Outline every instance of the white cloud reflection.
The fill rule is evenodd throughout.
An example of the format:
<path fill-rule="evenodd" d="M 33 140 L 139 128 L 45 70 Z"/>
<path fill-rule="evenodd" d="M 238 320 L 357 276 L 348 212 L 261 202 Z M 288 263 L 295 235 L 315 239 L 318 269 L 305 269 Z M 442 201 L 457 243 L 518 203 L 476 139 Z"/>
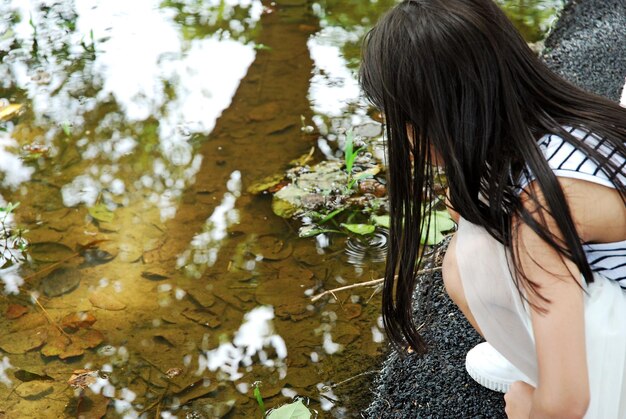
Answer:
<path fill-rule="evenodd" d="M 227 379 L 234 381 L 239 379 L 244 375 L 239 371 L 239 367 L 247 367 L 253 365 L 253 357 L 257 357 L 260 364 L 266 367 L 277 368 L 281 379 L 286 376 L 286 368 L 284 361 L 287 356 L 287 349 L 284 339 L 279 335 L 275 334 L 273 325 L 274 311 L 272 307 L 266 306 L 259 306 L 244 315 L 244 321 L 234 336 L 232 342 L 222 343 L 217 348 L 207 351 L 199 357 L 198 375 L 202 374 L 204 370 L 221 371 Z M 268 356 L 267 349 L 273 349 L 276 355 L 273 359 Z"/>
<path fill-rule="evenodd" d="M 223 241 L 227 236 L 228 228 L 232 225 L 239 222 L 239 213 L 235 206 L 237 200 L 241 193 L 241 173 L 238 171 L 233 171 L 226 185 L 228 191 L 224 195 L 220 204 L 216 207 L 211 215 L 205 222 L 202 233 L 196 234 L 193 238 L 187 250 L 177 258 L 177 267 L 185 269 L 188 274 L 194 277 L 199 278 L 207 267 L 213 266 L 217 260 L 218 255 Z"/>
<path fill-rule="evenodd" d="M 100 177 L 114 174 L 120 169 L 115 163 L 123 156 L 142 151 L 145 146 L 131 128 L 133 124 L 151 120 L 158 120 L 158 143 L 152 173 L 144 173 L 142 182 L 129 185 L 127 176 L 116 179 L 113 190 L 125 192 L 131 186 L 145 187 L 149 184 L 155 187 L 149 200 L 159 208 L 162 220 L 173 218 L 183 190 L 193 182 L 202 160 L 189 142 L 193 134 L 208 135 L 223 111 L 228 107 L 239 84 L 255 57 L 253 43 L 245 44 L 219 31 L 193 39 L 185 38 L 183 29 L 176 21 L 178 10 L 163 6 L 161 0 L 84 0 L 68 2 L 10 0 L 0 5 L 2 15 L 17 14 L 19 22 L 9 27 L 7 21 L 0 23 L 0 29 L 12 29 L 0 44 L 0 49 L 8 52 L 7 65 L 0 68 L 0 85 L 8 88 L 12 86 L 25 90 L 33 116 L 32 125 L 44 127 L 39 140 L 51 147 L 49 156 L 59 154 L 53 143 L 65 127 L 86 137 L 76 141 L 82 160 L 100 160 L 64 187 L 65 192 L 73 191 L 90 176 L 89 189 L 112 190 Z M 262 4 L 259 0 L 230 1 L 211 0 L 199 6 L 191 0 L 183 7 L 187 12 L 205 13 L 200 23 L 213 24 L 220 7 L 225 16 L 234 13 L 235 6 L 246 6 L 248 15 L 243 21 L 249 27 L 254 26 L 261 16 Z M 98 110 L 101 105 L 113 101 L 120 109 L 100 116 L 92 133 L 87 130 L 87 115 Z M 42 4 L 75 23 L 75 29 L 69 30 L 54 19 L 48 18 Z M 68 199 L 67 206 L 94 202 L 90 194 L 83 194 L 82 199 Z M 35 42 L 39 58 L 34 65 L 29 62 Z M 23 181 L 19 170 L 11 169 L 15 182 Z M 95 52 L 90 56 L 85 49 L 92 46 Z M 66 46 L 68 53 L 59 53 Z"/>
<path fill-rule="evenodd" d="M 309 96 L 314 112 L 330 116 L 343 116 L 349 105 L 358 102 L 361 96 L 359 85 L 354 73 L 349 68 L 340 48 L 348 41 L 359 41 L 361 34 L 357 32 L 351 32 L 339 27 L 327 26 L 309 39 L 308 45 L 311 56 L 315 64 L 315 71 L 310 83 Z"/>

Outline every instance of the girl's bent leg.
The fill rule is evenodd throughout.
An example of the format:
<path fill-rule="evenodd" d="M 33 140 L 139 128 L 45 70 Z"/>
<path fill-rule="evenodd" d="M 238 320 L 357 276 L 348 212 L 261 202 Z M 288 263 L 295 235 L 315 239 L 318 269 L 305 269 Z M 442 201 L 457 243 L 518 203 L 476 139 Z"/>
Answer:
<path fill-rule="evenodd" d="M 442 267 L 442 274 L 445 288 L 447 293 L 452 300 L 458 307 L 475 330 L 482 335 L 479 327 L 468 305 L 461 279 L 456 258 L 456 234 L 451 240 L 443 260 Z"/>

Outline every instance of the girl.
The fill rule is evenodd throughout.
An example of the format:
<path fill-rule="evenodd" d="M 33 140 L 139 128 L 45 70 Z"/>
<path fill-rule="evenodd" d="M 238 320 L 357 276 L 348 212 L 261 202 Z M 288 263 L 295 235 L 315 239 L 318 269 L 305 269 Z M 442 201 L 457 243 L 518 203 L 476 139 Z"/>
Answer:
<path fill-rule="evenodd" d="M 429 217 L 422 210 L 423 193 L 433 189 L 433 163 L 443 167 L 449 182 L 449 206 L 460 215 L 458 232 L 449 247 L 442 267 L 446 290 L 472 324 L 498 352 L 484 346 L 469 354 L 467 364 L 470 374 L 486 385 L 498 384 L 498 372 L 489 371 L 489 360 L 502 354 L 520 379 L 511 385 L 505 397 L 509 418 L 554 417 L 626 418 L 626 112 L 616 104 L 578 89 L 549 71 L 537 58 L 499 8 L 490 0 L 406 0 L 390 11 L 366 37 L 360 81 L 367 96 L 385 115 L 391 214 L 390 243 L 383 297 L 383 313 L 387 333 L 396 345 L 408 344 L 417 352 L 426 350 L 411 315 L 411 301 L 419 259 L 420 231 L 429 228 Z"/>

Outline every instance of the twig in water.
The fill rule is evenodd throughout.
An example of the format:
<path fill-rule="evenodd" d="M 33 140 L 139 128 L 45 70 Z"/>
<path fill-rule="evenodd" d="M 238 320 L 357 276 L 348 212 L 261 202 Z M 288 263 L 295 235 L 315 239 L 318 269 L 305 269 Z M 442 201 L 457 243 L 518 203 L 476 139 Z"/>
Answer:
<path fill-rule="evenodd" d="M 69 335 L 59 326 L 57 322 L 54 321 L 47 311 L 39 301 L 39 299 L 33 295 L 31 295 L 31 297 L 36 304 L 41 310 L 48 321 L 51 324 L 58 329 L 61 333 L 63 335 L 66 337 L 71 339 Z"/>
<path fill-rule="evenodd" d="M 338 299 L 334 293 L 340 291 L 361 287 L 365 287 L 374 286 L 381 284 L 384 280 L 384 278 L 380 278 L 374 280 L 358 283 L 340 287 L 325 291 L 317 295 L 311 297 L 311 301 L 315 302 L 324 296 L 330 294 L 336 299 Z M 436 272 L 441 270 L 441 267 L 436 267 L 434 268 L 424 269 L 417 272 L 417 276 L 418 275 L 426 274 Z"/>

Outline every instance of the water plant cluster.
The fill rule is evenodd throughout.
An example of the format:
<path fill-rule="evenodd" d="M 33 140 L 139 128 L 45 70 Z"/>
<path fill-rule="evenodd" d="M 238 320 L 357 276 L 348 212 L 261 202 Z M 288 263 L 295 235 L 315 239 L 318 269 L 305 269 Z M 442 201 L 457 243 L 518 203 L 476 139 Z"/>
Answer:
<path fill-rule="evenodd" d="M 17 227 L 14 220 L 14 211 L 19 205 L 19 203 L 8 203 L 0 206 L 0 278 L 4 284 L 6 294 L 17 294 L 19 291 L 19 286 L 22 285 L 23 281 L 16 272 L 21 264 L 26 260 L 26 251 L 28 246 L 28 242 L 24 237 L 25 231 Z"/>
<path fill-rule="evenodd" d="M 343 160 L 327 160 L 314 164 L 309 164 L 313 156 L 312 152 L 291 162 L 289 168 L 283 173 L 267 177 L 249 187 L 247 192 L 256 193 L 268 193 L 272 195 L 272 208 L 275 214 L 284 218 L 292 218 L 300 221 L 299 236 L 304 237 L 334 234 L 361 237 L 373 236 L 376 232 L 386 234 L 390 226 L 389 207 L 385 175 L 385 165 L 375 149 L 381 141 L 373 140 L 366 141 L 358 139 L 351 130 L 346 132 L 343 150 Z M 445 177 L 441 176 L 437 190 L 432 194 L 431 199 L 424 207 L 424 212 L 431 214 L 431 228 L 422 237 L 423 244 L 434 245 L 443 239 L 443 233 L 454 228 L 454 223 L 450 218 L 443 204 L 443 197 Z"/>

